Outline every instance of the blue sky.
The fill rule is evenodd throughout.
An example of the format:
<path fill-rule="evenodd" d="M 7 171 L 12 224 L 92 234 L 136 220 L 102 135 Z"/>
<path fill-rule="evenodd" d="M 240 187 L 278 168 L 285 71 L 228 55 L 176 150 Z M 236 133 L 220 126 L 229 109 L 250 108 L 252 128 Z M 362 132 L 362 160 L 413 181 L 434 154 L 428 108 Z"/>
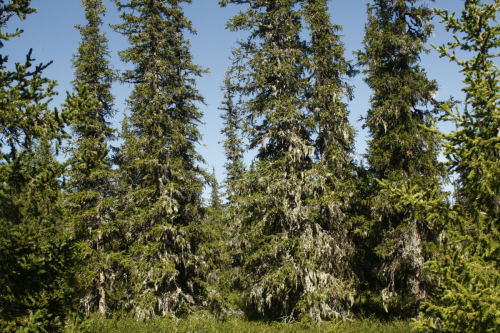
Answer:
<path fill-rule="evenodd" d="M 224 8 L 220 8 L 217 0 L 193 0 L 191 5 L 185 5 L 185 13 L 199 34 L 189 36 L 195 63 L 209 69 L 211 73 L 197 79 L 197 88 L 205 98 L 207 106 L 199 106 L 205 115 L 200 130 L 204 137 L 203 143 L 206 147 L 199 146 L 199 152 L 205 158 L 209 171 L 214 165 L 219 181 L 223 180 L 225 159 L 222 147 L 218 142 L 225 138 L 220 134 L 222 122 L 218 108 L 224 96 L 220 89 L 225 72 L 230 64 L 231 49 L 238 39 L 245 38 L 245 32 L 232 32 L 225 28 L 227 21 L 241 10 L 246 10 L 246 5 L 229 5 Z M 29 15 L 25 21 L 12 19 L 5 30 L 10 31 L 20 28 L 25 31 L 20 38 L 15 38 L 5 43 L 2 53 L 9 55 L 10 67 L 16 62 L 23 62 L 28 51 L 31 47 L 37 64 L 53 60 L 53 64 L 44 72 L 44 76 L 58 81 L 59 85 L 56 89 L 59 93 L 51 105 L 56 108 L 63 102 L 67 92 L 72 90 L 70 83 L 73 78 L 73 71 L 70 60 L 76 52 L 80 38 L 79 31 L 72 27 L 76 24 L 85 24 L 84 12 L 79 0 L 32 0 L 32 6 L 38 9 L 38 13 Z M 353 51 L 361 49 L 366 19 L 366 0 L 331 0 L 330 11 L 333 23 L 343 26 L 342 34 L 346 49 L 346 58 L 354 61 Z M 440 88 L 438 99 L 446 100 L 451 96 L 463 101 L 462 84 L 463 77 L 457 65 L 439 57 L 438 52 L 432 49 L 430 53 L 422 56 L 422 67 L 426 69 L 429 78 L 438 80 Z M 354 100 L 349 103 L 350 117 L 351 122 L 358 131 L 356 149 L 358 154 L 363 154 L 366 148 L 366 131 L 361 129 L 362 123 L 358 119 L 366 113 L 371 92 L 363 81 L 363 75 L 360 74 L 349 82 L 355 86 Z M 105 0 L 108 12 L 104 18 L 105 22 L 103 29 L 107 35 L 114 68 L 122 70 L 127 68 L 119 59 L 117 52 L 128 47 L 126 38 L 111 30 L 107 24 L 120 22 L 114 2 Z M 120 129 L 125 107 L 124 103 L 132 87 L 116 83 L 113 90 L 116 100 L 115 105 L 119 112 L 113 121 L 115 127 Z M 447 33 L 436 17 L 434 24 L 436 28 L 431 43 L 438 45 L 444 44 L 452 40 L 452 33 Z M 432 6 L 460 13 L 464 4 L 463 0 L 437 0 L 434 4 L 424 0 Z M 441 130 L 447 132 L 454 128 L 451 124 L 440 124 Z M 248 153 L 247 164 L 252 160 L 252 155 Z"/>

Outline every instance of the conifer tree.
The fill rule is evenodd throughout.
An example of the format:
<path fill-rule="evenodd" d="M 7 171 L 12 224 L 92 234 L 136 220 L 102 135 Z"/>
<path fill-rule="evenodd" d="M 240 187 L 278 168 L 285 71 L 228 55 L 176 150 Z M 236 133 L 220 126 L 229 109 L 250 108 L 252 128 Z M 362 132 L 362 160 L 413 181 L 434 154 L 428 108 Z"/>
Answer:
<path fill-rule="evenodd" d="M 212 312 L 222 319 L 240 312 L 236 307 L 234 303 L 229 300 L 233 283 L 231 282 L 239 279 L 239 267 L 236 267 L 232 261 L 233 252 L 230 245 L 231 236 L 237 226 L 231 221 L 230 206 L 223 204 L 220 194 L 220 187 L 216 177 L 215 168 L 213 166 L 213 171 L 209 180 L 211 191 L 207 209 L 203 222 L 203 241 L 200 242 L 198 254 L 204 259 L 203 269 L 206 271 L 206 278 L 198 281 L 202 288 L 206 305 Z"/>
<path fill-rule="evenodd" d="M 437 230 L 436 221 L 431 218 L 431 214 L 418 204 L 416 197 L 431 197 L 439 191 L 440 180 L 444 175 L 444 170 L 437 160 L 440 144 L 438 136 L 421 126 L 434 127 L 434 97 L 438 90 L 437 83 L 428 79 L 424 70 L 419 66 L 420 54 L 428 51 L 424 45 L 434 28 L 430 23 L 432 11 L 424 5 L 419 5 L 413 0 L 376 0 L 373 5 L 368 5 L 368 20 L 363 51 L 358 52 L 358 61 L 364 68 L 363 72 L 367 75 L 365 81 L 373 91 L 370 108 L 364 126 L 369 129 L 370 137 L 367 159 L 373 177 L 371 188 L 371 214 L 364 228 L 378 243 L 374 249 L 379 259 L 377 274 L 380 278 L 384 307 L 392 300 L 403 300 L 407 294 L 413 295 L 413 308 L 418 312 L 420 301 L 426 299 L 426 285 L 428 280 L 423 271 L 424 262 L 432 256 Z M 392 193 L 396 190 L 411 192 L 413 199 L 405 201 Z"/>
<path fill-rule="evenodd" d="M 212 184 L 211 186 L 212 188 L 210 200 L 210 207 L 214 210 L 218 212 L 222 211 L 222 203 L 220 197 L 220 191 L 219 184 L 217 180 L 215 171 L 215 167 L 213 167 L 212 178 L 211 180 Z"/>
<path fill-rule="evenodd" d="M 221 117 L 224 121 L 224 127 L 220 132 L 226 136 L 223 144 L 226 160 L 225 166 L 226 172 L 226 178 L 224 182 L 226 196 L 230 205 L 232 204 L 235 198 L 235 188 L 238 181 L 244 171 L 243 159 L 244 145 L 242 138 L 242 126 L 241 111 L 238 102 L 234 103 L 235 93 L 235 87 L 229 72 L 225 76 L 223 91 L 224 91 L 224 100 L 219 110 L 224 111 Z"/>
<path fill-rule="evenodd" d="M 119 53 L 122 60 L 133 65 L 133 69 L 125 71 L 121 79 L 124 83 L 134 84 L 134 88 L 127 102 L 130 115 L 124 119 L 122 136 L 124 143 L 117 157 L 119 166 L 120 204 L 118 217 L 121 228 L 127 232 L 128 252 L 122 263 L 129 272 L 127 276 L 130 288 L 127 304 L 133 309 L 139 319 L 158 315 L 192 311 L 197 304 L 201 304 L 200 285 L 195 281 L 202 269 L 202 260 L 197 254 L 200 238 L 202 194 L 204 182 L 209 176 L 198 164 L 204 161 L 194 148 L 201 139 L 197 126 L 200 122 L 202 115 L 195 103 L 204 101 L 195 87 L 194 77 L 206 72 L 193 63 L 188 41 L 184 39 L 184 32 L 196 33 L 183 13 L 182 3 L 190 4 L 191 0 L 131 0 L 117 2 L 123 23 L 115 25 L 114 29 L 128 37 L 130 47 Z"/>
<path fill-rule="evenodd" d="M 333 226 L 330 217 L 322 218 L 323 209 L 337 210 L 335 204 L 327 205 L 323 188 L 327 182 L 325 175 L 316 169 L 314 156 L 316 144 L 312 137 L 316 127 L 316 117 L 310 115 L 311 99 L 323 89 L 324 82 L 318 82 L 315 88 L 306 73 L 311 67 L 321 72 L 318 64 L 324 59 L 311 66 L 309 47 L 300 37 L 304 17 L 309 20 L 313 31 L 319 30 L 320 23 L 315 22 L 312 16 L 317 12 L 326 14 L 326 3 L 320 3 L 318 10 L 313 1 L 285 1 L 265 0 L 252 4 L 246 13 L 241 12 L 227 24 L 231 30 L 247 30 L 251 31 L 249 39 L 240 43 L 234 54 L 233 73 L 238 73 L 234 91 L 242 97 L 242 114 L 248 121 L 245 133 L 249 137 L 250 148 L 259 148 L 256 160 L 237 185 L 236 216 L 239 221 L 241 238 L 247 241 L 244 267 L 246 278 L 246 299 L 260 314 L 286 321 L 308 315 L 319 321 L 325 318 L 346 315 L 353 298 L 353 289 L 346 277 L 342 255 L 349 251 L 336 241 L 341 238 L 342 228 L 336 229 L 342 222 L 336 220 Z M 243 0 L 220 1 L 221 6 L 249 3 Z M 325 47 L 336 47 L 330 44 L 337 36 L 328 35 Z M 324 29 L 333 34 L 334 28 L 329 25 Z M 334 91 L 341 97 L 344 89 Z M 339 109 L 340 118 L 345 115 L 344 110 Z M 338 76 L 345 74 L 342 68 Z M 337 107 L 339 99 L 334 98 Z M 340 88 L 335 81 L 335 89 Z"/>
<path fill-rule="evenodd" d="M 338 282 L 338 287 L 329 286 L 335 297 L 344 298 L 344 303 L 341 308 L 346 314 L 356 293 L 356 277 L 353 272 L 352 261 L 355 250 L 351 238 L 352 225 L 358 193 L 356 177 L 356 167 L 353 159 L 355 131 L 348 120 L 349 113 L 346 103 L 353 98 L 351 86 L 347 83 L 346 78 L 354 76 L 357 72 L 344 55 L 345 48 L 338 33 L 343 27 L 331 23 L 331 18 L 328 12 L 328 0 L 309 0 L 304 2 L 304 19 L 311 37 L 308 50 L 309 55 L 310 87 L 307 96 L 307 109 L 316 135 L 315 144 L 316 159 L 314 168 L 317 184 L 322 189 L 317 192 L 317 203 L 319 210 L 315 219 L 317 237 L 324 240 L 316 243 L 322 258 L 331 258 L 332 262 L 328 263 L 322 262 L 316 263 L 319 271 L 326 272 Z M 325 299 L 325 303 L 335 303 Z"/>
<path fill-rule="evenodd" d="M 247 243 L 243 235 L 242 238 L 239 232 L 241 227 L 237 214 L 238 188 L 238 184 L 243 180 L 245 169 L 243 158 L 245 147 L 243 140 L 243 127 L 244 123 L 242 117 L 240 103 L 241 105 L 241 99 L 235 102 L 236 92 L 235 80 L 230 70 L 227 70 L 222 89 L 224 93 L 224 99 L 218 109 L 224 112 L 221 115 L 224 126 L 220 133 L 226 136 L 222 142 L 226 159 L 226 163 L 224 164 L 226 176 L 223 185 L 225 189 L 224 193 L 227 201 L 220 219 L 221 234 L 219 246 L 223 248 L 227 257 L 228 266 L 226 272 L 222 272 L 219 284 L 227 283 L 228 287 L 225 294 L 234 293 L 241 293 L 242 289 L 242 283 L 245 279 L 242 273 L 242 267 L 246 253 L 244 244 Z M 229 309 L 233 306 L 229 305 Z"/>
<path fill-rule="evenodd" d="M 114 139 L 114 132 L 108 122 L 115 112 L 113 108 L 113 97 L 110 90 L 116 75 L 109 67 L 107 39 L 100 29 L 103 23 L 102 19 L 106 10 L 102 0 L 83 0 L 81 4 L 85 7 L 86 25 L 76 25 L 82 37 L 78 50 L 72 61 L 75 70 L 74 93 L 68 95 L 65 107 L 72 116 L 71 124 L 72 128 L 71 156 L 69 161 L 71 168 L 68 174 L 68 205 L 70 220 L 77 242 L 76 258 L 79 263 L 77 270 L 77 279 L 82 304 L 87 314 L 96 310 L 103 315 L 107 312 L 106 301 L 110 283 L 106 280 L 115 273 L 111 269 L 113 255 L 110 250 L 110 237 L 115 233 L 111 222 L 113 185 L 112 180 L 112 163 L 108 142 Z"/>
<path fill-rule="evenodd" d="M 486 3 L 480 0 L 466 0 L 464 9 L 459 17 L 447 11 L 436 10 L 447 30 L 453 32 L 454 41 L 437 48 L 441 56 L 458 64 L 464 76 L 465 110 L 453 112 L 450 104 L 443 105 L 444 119 L 455 124 L 458 130 L 442 135 L 445 140 L 445 153 L 450 171 L 458 174 L 457 200 L 452 208 L 437 210 L 441 219 L 448 221 L 447 238 L 441 249 L 440 258 L 428 264 L 429 271 L 441 282 L 426 304 L 427 312 L 416 324 L 421 332 L 497 332 L 500 328 L 500 267 L 498 259 L 500 255 L 500 113 L 498 105 L 500 97 L 500 71 L 494 62 L 499 56 L 497 50 L 500 45 L 500 27 L 497 23 L 497 16 L 500 9 L 500 1 Z M 471 58 L 458 59 L 469 53 Z M 469 52 L 457 55 L 456 50 Z"/>
<path fill-rule="evenodd" d="M 64 120 L 57 111 L 47 107 L 54 94 L 55 82 L 43 77 L 42 73 L 51 63 L 33 66 L 32 49 L 23 63 L 16 63 L 13 70 L 8 69 L 7 64 L 9 59 L 7 55 L 0 55 L 0 110 L 0 314 L 0 330 L 11 332 L 17 330 L 55 330 L 64 318 L 68 289 L 64 281 L 64 271 L 69 252 L 63 227 L 60 200 L 61 185 L 58 179 L 62 175 L 63 167 L 54 157 L 65 134 L 63 130 Z M 23 31 L 6 32 L 4 28 L 12 17 L 16 15 L 23 21 L 27 15 L 35 12 L 29 0 L 0 1 L 0 49 L 11 38 L 19 37 Z"/>
<path fill-rule="evenodd" d="M 317 156 L 316 171 L 323 176 L 318 179 L 324 179 L 324 189 L 321 193 L 319 219 L 324 220 L 320 222 L 325 230 L 333 230 L 332 236 L 337 237 L 335 241 L 344 252 L 336 254 L 338 258 L 336 270 L 348 275 L 344 279 L 352 278 L 351 269 L 347 267 L 351 259 L 351 255 L 354 250 L 347 232 L 350 231 L 354 211 L 353 206 L 357 194 L 355 173 L 356 169 L 353 158 L 355 130 L 348 121 L 349 113 L 346 102 L 353 98 L 353 87 L 347 83 L 346 78 L 352 77 L 358 73 L 344 56 L 345 47 L 337 33 L 342 30 L 341 26 L 331 23 L 331 18 L 328 12 L 328 0 L 315 1 L 306 1 L 304 17 L 311 36 L 309 51 L 311 59 L 310 68 L 312 81 L 308 102 L 308 109 L 314 122 L 316 134 L 315 146 Z"/>

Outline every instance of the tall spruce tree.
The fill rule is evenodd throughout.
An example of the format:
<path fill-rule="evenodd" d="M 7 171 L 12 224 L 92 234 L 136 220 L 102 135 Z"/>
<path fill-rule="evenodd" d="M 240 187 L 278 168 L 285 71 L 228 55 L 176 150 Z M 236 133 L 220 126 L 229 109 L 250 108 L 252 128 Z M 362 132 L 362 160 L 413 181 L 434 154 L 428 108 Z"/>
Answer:
<path fill-rule="evenodd" d="M 331 35 L 335 29 L 330 25 L 323 28 L 313 18 L 316 13 L 326 13 L 326 4 L 322 2 L 318 8 L 313 1 L 284 1 L 267 0 L 251 3 L 247 13 L 241 12 L 228 23 L 230 30 L 251 30 L 249 40 L 241 42 L 234 52 L 234 73 L 238 73 L 234 91 L 242 97 L 242 114 L 250 122 L 245 128 L 252 148 L 258 148 L 257 159 L 237 184 L 236 215 L 239 221 L 241 237 L 247 241 L 244 268 L 247 277 L 245 287 L 247 300 L 260 314 L 286 321 L 308 315 L 319 321 L 324 318 L 346 315 L 353 298 L 353 289 L 346 277 L 342 255 L 350 250 L 342 247 L 348 242 L 337 243 L 343 230 L 333 216 L 322 217 L 324 209 L 336 210 L 336 204 L 326 204 L 324 187 L 327 182 L 325 175 L 316 168 L 315 157 L 316 143 L 313 138 L 317 118 L 310 112 L 312 96 L 320 93 L 325 82 L 317 82 L 316 88 L 306 74 L 309 69 L 317 69 L 316 74 L 320 73 L 319 60 L 312 66 L 308 44 L 299 37 L 303 30 L 302 21 L 308 18 L 313 31 L 324 29 Z M 344 91 L 335 83 L 335 106 L 343 105 L 339 100 Z M 342 46 L 331 42 L 338 37 L 328 35 L 324 48 Z M 228 4 L 247 4 L 245 0 L 228 0 L 219 2 L 224 7 Z M 345 74 L 342 69 L 335 74 Z M 342 115 L 344 110 L 340 109 L 337 114 Z"/>
<path fill-rule="evenodd" d="M 112 178 L 113 165 L 108 146 L 108 142 L 114 139 L 114 131 L 108 122 L 115 112 L 113 108 L 113 97 L 110 90 L 117 74 L 109 67 L 107 39 L 100 30 L 106 10 L 102 0 L 84 0 L 80 3 L 84 6 L 87 24 L 75 26 L 80 31 L 82 38 L 78 50 L 72 61 L 75 72 L 75 79 L 72 83 L 75 89 L 73 94 L 68 94 L 65 107 L 72 116 L 71 123 L 72 128 L 71 155 L 69 161 L 71 168 L 68 174 L 68 197 L 67 202 L 71 224 L 77 241 L 76 259 L 80 263 L 76 271 L 81 303 L 86 313 L 97 311 L 103 315 L 107 312 L 106 298 L 110 288 L 109 278 L 115 273 L 111 268 L 113 264 L 113 255 L 110 249 L 110 241 L 115 231 L 111 220 L 113 183 Z"/>
<path fill-rule="evenodd" d="M 349 85 L 346 79 L 357 74 L 350 62 L 346 60 L 344 53 L 345 49 L 338 32 L 342 30 L 341 26 L 331 23 L 331 17 L 328 11 L 328 0 L 305 1 L 305 19 L 311 38 L 309 50 L 311 61 L 309 69 L 313 80 L 308 97 L 308 109 L 314 122 L 316 138 L 315 142 L 317 158 L 316 169 L 323 179 L 320 205 L 320 217 L 322 226 L 327 230 L 333 231 L 332 235 L 337 238 L 335 243 L 343 245 L 337 247 L 343 252 L 334 255 L 338 258 L 336 271 L 351 275 L 345 279 L 352 278 L 351 269 L 347 267 L 353 250 L 350 238 L 347 234 L 351 227 L 353 207 L 357 193 L 355 175 L 356 168 L 353 160 L 355 131 L 349 122 L 348 117 L 349 113 L 346 102 L 353 99 L 353 87 Z"/>
<path fill-rule="evenodd" d="M 226 251 L 228 266 L 227 271 L 222 273 L 219 284 L 226 283 L 229 287 L 226 293 L 233 292 L 241 292 L 242 281 L 246 279 L 242 273 L 242 267 L 246 253 L 244 243 L 247 243 L 245 238 L 239 232 L 241 227 L 236 204 L 239 195 L 238 190 L 238 185 L 244 176 L 245 168 L 243 160 L 243 156 L 245 149 L 245 145 L 243 141 L 243 121 L 241 111 L 241 97 L 237 101 L 235 79 L 229 69 L 224 79 L 224 83 L 222 90 L 224 93 L 224 98 L 219 109 L 224 112 L 221 115 L 224 126 L 220 133 L 226 137 L 222 142 L 226 159 L 226 163 L 224 164 L 226 177 L 223 183 L 226 200 L 223 213 L 220 218 L 221 224 L 221 244 Z"/>
<path fill-rule="evenodd" d="M 55 330 L 60 326 L 65 314 L 68 289 L 63 279 L 69 253 L 63 226 L 60 199 L 61 184 L 58 178 L 62 176 L 63 165 L 55 160 L 59 145 L 65 136 L 63 129 L 64 121 L 57 111 L 50 109 L 48 105 L 55 94 L 55 82 L 43 77 L 42 73 L 50 64 L 33 65 L 31 49 L 23 63 L 16 63 L 13 70 L 7 69 L 8 55 L 0 55 L 0 258 L 0 330 L 7 332 L 18 330 L 28 331 Z M 27 15 L 35 12 L 29 0 L 0 1 L 0 49 L 10 38 L 19 37 L 23 31 L 7 32 L 3 29 L 15 14 L 23 21 Z"/>
<path fill-rule="evenodd" d="M 328 11 L 329 0 L 309 0 L 304 2 L 304 20 L 311 37 L 308 47 L 310 80 L 306 103 L 311 125 L 314 129 L 316 158 L 314 169 L 318 190 L 316 196 L 318 212 L 315 218 L 316 228 L 315 237 L 322 238 L 322 242 L 316 242 L 316 250 L 325 261 L 315 263 L 320 271 L 329 273 L 332 279 L 329 286 L 332 297 L 339 297 L 344 303 L 339 308 L 347 314 L 355 294 L 357 284 L 352 265 L 353 255 L 355 251 L 351 235 L 358 192 L 355 172 L 357 168 L 353 160 L 355 131 L 348 120 L 349 113 L 346 103 L 353 98 L 353 90 L 346 79 L 358 73 L 344 55 L 345 48 L 338 33 L 343 27 L 331 23 L 331 17 Z M 323 294 L 325 304 L 336 304 L 332 300 L 328 300 Z M 335 282 L 340 285 L 334 287 Z"/>
<path fill-rule="evenodd" d="M 220 133 L 225 135 L 226 139 L 222 142 L 226 158 L 226 162 L 224 166 L 226 170 L 226 178 L 224 182 L 225 191 L 227 199 L 230 205 L 234 202 L 236 194 L 235 189 L 236 185 L 244 171 L 243 155 L 245 150 L 242 135 L 243 125 L 241 117 L 240 103 L 234 101 L 235 95 L 235 86 L 230 72 L 228 71 L 224 80 L 224 84 L 223 88 L 224 94 L 224 99 L 219 110 L 224 111 L 221 115 L 224 126 Z"/>
<path fill-rule="evenodd" d="M 384 306 L 394 299 L 403 302 L 406 295 L 412 295 L 414 309 L 418 312 L 420 301 L 425 300 L 428 280 L 423 271 L 423 264 L 434 254 L 437 230 L 436 221 L 430 212 L 417 203 L 417 198 L 426 197 L 430 198 L 439 191 L 440 180 L 444 175 L 444 170 L 437 159 L 440 147 L 439 135 L 421 126 L 434 127 L 436 109 L 432 108 L 434 97 L 438 90 L 437 83 L 428 79 L 424 70 L 419 66 L 420 54 L 428 51 L 424 46 L 434 27 L 429 23 L 433 12 L 424 5 L 418 5 L 416 0 L 376 0 L 373 5 L 368 5 L 368 22 L 365 29 L 364 50 L 358 53 L 358 61 L 364 67 L 365 81 L 373 91 L 370 108 L 364 126 L 369 129 L 370 137 L 367 157 L 372 175 L 370 205 L 372 209 L 364 230 L 377 241 L 375 250 L 379 260 L 378 267 L 374 267 L 380 279 Z M 410 191 L 414 199 L 404 200 L 392 193 L 397 190 Z"/>
<path fill-rule="evenodd" d="M 130 293 L 127 300 L 139 319 L 157 315 L 192 311 L 197 304 L 201 304 L 199 285 L 196 280 L 201 270 L 202 260 L 197 254 L 200 238 L 202 194 L 204 182 L 209 176 L 198 164 L 204 162 L 194 147 L 202 139 L 197 127 L 203 115 L 195 104 L 204 100 L 195 88 L 194 77 L 206 72 L 193 63 L 188 41 L 184 39 L 184 31 L 196 33 L 183 13 L 182 3 L 190 4 L 190 0 L 132 0 L 116 1 L 124 23 L 115 25 L 114 29 L 128 37 L 130 47 L 119 53 L 122 60 L 133 65 L 133 69 L 125 71 L 121 79 L 125 83 L 133 84 L 134 88 L 127 102 L 130 114 L 124 119 L 122 136 L 124 143 L 118 155 L 120 191 L 120 226 L 128 236 L 128 251 L 123 264 L 128 271 Z"/>
<path fill-rule="evenodd" d="M 500 71 L 493 61 L 500 56 L 497 52 L 500 43 L 500 27 L 497 23 L 500 1 L 486 3 L 480 0 L 466 0 L 464 9 L 459 17 L 447 11 L 435 10 L 441 17 L 447 31 L 453 31 L 454 41 L 437 48 L 442 56 L 458 64 L 464 76 L 465 110 L 453 112 L 449 104 L 443 105 L 444 119 L 455 123 L 457 130 L 442 136 L 445 140 L 445 151 L 450 169 L 458 175 L 458 185 L 454 208 L 437 210 L 441 219 L 448 221 L 447 240 L 443 245 L 438 260 L 428 263 L 429 270 L 441 283 L 426 303 L 427 311 L 416 324 L 421 332 L 498 332 L 500 328 L 500 267 L 498 259 L 500 254 L 500 113 L 498 105 L 500 98 Z M 471 58 L 461 59 L 466 53 L 456 54 L 456 50 L 469 52 Z"/>

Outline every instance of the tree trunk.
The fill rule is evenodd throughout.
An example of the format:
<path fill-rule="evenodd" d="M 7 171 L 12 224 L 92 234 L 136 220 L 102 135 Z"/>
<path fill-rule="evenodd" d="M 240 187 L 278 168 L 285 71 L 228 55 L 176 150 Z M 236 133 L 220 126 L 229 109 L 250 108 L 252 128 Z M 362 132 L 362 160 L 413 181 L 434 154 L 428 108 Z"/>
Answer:
<path fill-rule="evenodd" d="M 421 241 L 421 237 L 419 233 L 418 226 L 417 222 L 415 220 L 415 224 L 413 230 L 412 229 L 411 241 L 414 253 L 413 264 L 415 274 L 412 282 L 412 292 L 414 297 L 415 313 L 415 317 L 418 318 L 420 313 L 420 303 L 426 299 L 426 295 L 422 273 L 423 268 L 424 264 L 424 259 L 422 255 L 420 247 Z"/>
<path fill-rule="evenodd" d="M 105 287 L 105 279 L 104 268 L 100 267 L 99 270 L 98 292 L 99 296 L 99 313 L 104 316 L 106 311 L 106 306 L 105 302 L 106 298 Z M 104 244 L 103 240 L 101 236 L 101 232 L 99 230 L 99 235 L 97 245 L 97 250 L 101 256 L 104 252 Z"/>

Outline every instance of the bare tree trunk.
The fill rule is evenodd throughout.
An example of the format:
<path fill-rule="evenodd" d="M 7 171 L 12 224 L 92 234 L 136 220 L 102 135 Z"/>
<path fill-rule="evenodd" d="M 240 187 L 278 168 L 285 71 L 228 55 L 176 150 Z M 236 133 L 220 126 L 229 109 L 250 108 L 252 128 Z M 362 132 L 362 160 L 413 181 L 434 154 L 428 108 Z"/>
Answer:
<path fill-rule="evenodd" d="M 418 319 L 420 312 L 420 303 L 426 299 L 426 294 L 422 272 L 424 264 L 424 259 L 422 255 L 420 247 L 421 241 L 421 236 L 419 233 L 417 222 L 415 220 L 415 225 L 413 229 L 411 237 L 411 241 L 414 253 L 413 266 L 415 274 L 411 282 L 412 284 L 412 294 L 414 295 L 415 309 L 415 315 Z"/>
<path fill-rule="evenodd" d="M 104 268 L 100 267 L 99 270 L 98 292 L 99 296 L 99 313 L 104 316 L 106 311 L 106 305 L 105 280 Z M 104 252 L 104 244 L 103 240 L 101 236 L 101 232 L 99 231 L 98 241 L 97 244 L 97 248 L 98 252 L 102 255 Z"/>

